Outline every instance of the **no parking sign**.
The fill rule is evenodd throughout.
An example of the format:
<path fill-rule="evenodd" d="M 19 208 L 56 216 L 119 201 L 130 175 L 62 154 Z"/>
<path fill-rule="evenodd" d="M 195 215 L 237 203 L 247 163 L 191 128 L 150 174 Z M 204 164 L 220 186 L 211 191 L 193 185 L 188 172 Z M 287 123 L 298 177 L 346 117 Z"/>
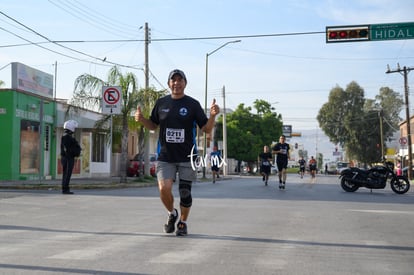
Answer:
<path fill-rule="evenodd" d="M 401 137 L 399 140 L 400 145 L 404 146 L 407 145 L 407 138 L 405 137 Z"/>
<path fill-rule="evenodd" d="M 121 98 L 122 92 L 121 87 L 117 86 L 104 86 L 102 89 L 102 113 L 105 114 L 120 114 L 122 106 L 121 105 Z"/>

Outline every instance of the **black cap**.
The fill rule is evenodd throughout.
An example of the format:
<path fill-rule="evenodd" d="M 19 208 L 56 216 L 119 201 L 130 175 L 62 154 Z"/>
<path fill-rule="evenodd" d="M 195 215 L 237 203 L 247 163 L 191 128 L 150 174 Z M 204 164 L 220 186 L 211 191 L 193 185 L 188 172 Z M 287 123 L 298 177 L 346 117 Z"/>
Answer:
<path fill-rule="evenodd" d="M 173 76 L 177 74 L 181 76 L 187 84 L 187 80 L 185 75 L 184 72 L 178 69 L 176 69 L 172 70 L 169 74 L 168 81 L 173 78 Z"/>

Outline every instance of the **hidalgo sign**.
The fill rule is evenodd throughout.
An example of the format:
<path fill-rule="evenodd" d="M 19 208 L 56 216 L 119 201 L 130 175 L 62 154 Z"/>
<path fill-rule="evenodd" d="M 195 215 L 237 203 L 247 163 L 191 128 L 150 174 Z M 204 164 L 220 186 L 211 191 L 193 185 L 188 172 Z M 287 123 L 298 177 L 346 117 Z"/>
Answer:
<path fill-rule="evenodd" d="M 371 41 L 389 40 L 414 39 L 414 22 L 410 23 L 404 23 L 382 24 L 375 24 L 371 25 L 370 35 Z"/>

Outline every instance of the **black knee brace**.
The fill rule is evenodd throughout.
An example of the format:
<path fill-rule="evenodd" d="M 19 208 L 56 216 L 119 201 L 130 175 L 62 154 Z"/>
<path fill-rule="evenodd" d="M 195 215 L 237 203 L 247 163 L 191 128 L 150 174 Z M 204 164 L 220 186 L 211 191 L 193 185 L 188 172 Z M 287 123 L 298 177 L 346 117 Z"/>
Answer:
<path fill-rule="evenodd" d="M 187 181 L 183 180 L 180 179 L 179 184 L 180 203 L 181 206 L 186 207 L 191 207 L 192 205 L 191 185 L 192 183 L 191 181 Z"/>

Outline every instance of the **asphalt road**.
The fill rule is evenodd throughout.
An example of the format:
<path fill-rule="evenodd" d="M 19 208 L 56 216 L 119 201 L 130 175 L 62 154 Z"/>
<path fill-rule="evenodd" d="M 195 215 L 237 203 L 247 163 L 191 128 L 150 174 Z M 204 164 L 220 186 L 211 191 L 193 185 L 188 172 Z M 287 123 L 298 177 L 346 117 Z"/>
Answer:
<path fill-rule="evenodd" d="M 274 175 L 270 185 L 265 187 L 260 177 L 235 177 L 215 183 L 199 182 L 193 185 L 193 206 L 189 222 L 189 236 L 177 237 L 173 234 L 163 234 L 162 227 L 166 220 L 166 213 L 161 204 L 156 187 L 97 190 L 76 190 L 75 195 L 63 195 L 57 190 L 0 190 L 0 274 L 269 274 L 414 274 L 414 188 L 404 195 L 398 195 L 389 190 L 375 190 L 361 189 L 354 193 L 346 193 L 340 188 L 337 176 L 320 176 L 312 183 L 309 176 L 301 180 L 297 175 L 289 175 L 286 190 L 278 190 Z"/>

